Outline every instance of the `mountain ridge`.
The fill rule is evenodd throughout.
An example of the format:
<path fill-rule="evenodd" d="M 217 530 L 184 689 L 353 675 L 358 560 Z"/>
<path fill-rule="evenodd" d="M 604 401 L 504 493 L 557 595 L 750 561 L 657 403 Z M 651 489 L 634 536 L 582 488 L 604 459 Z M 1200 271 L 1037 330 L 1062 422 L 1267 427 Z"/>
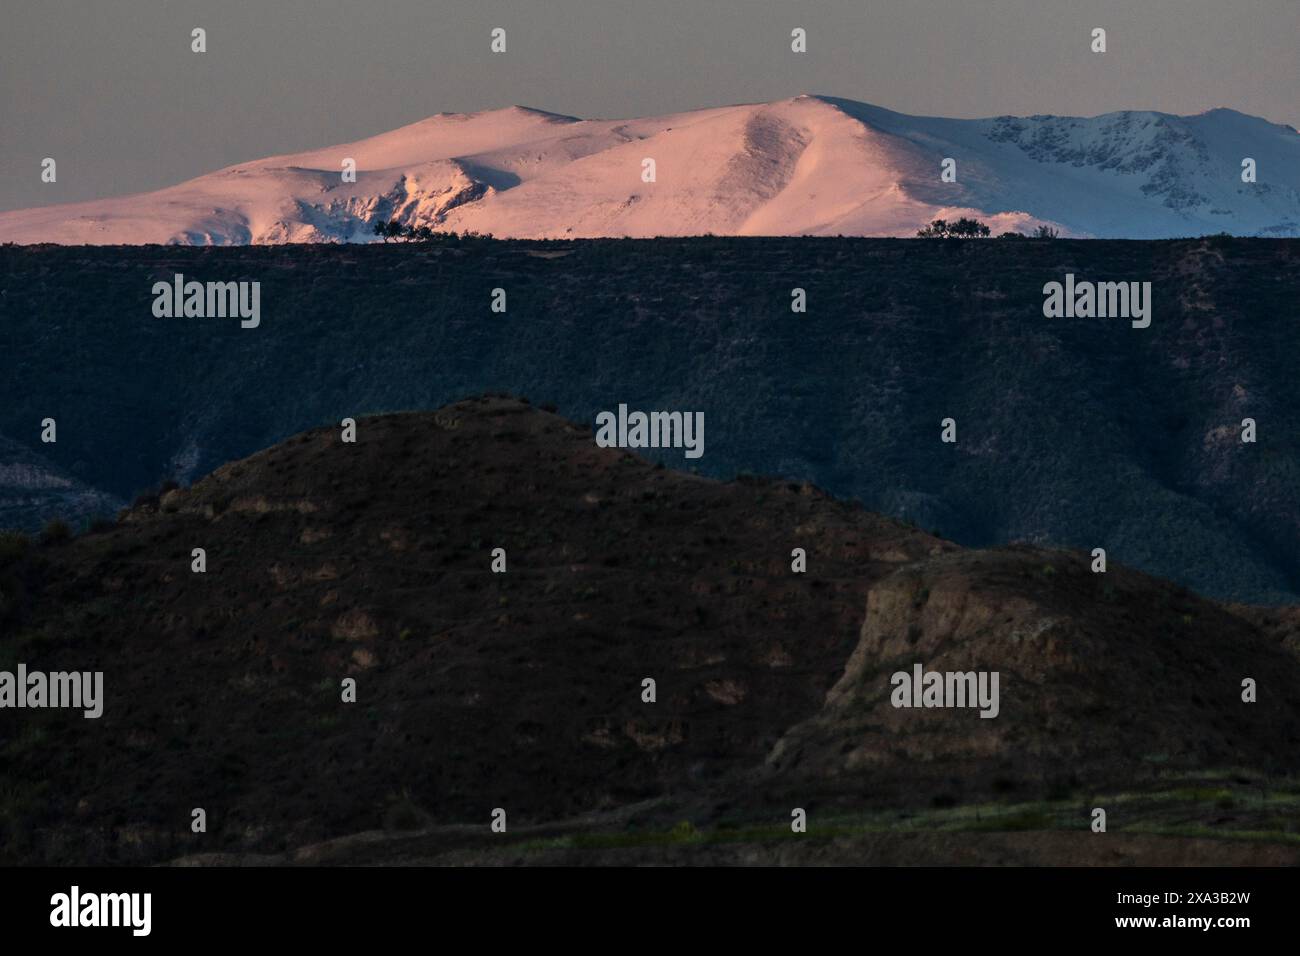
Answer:
<path fill-rule="evenodd" d="M 0 293 L 14 374 L 0 378 L 0 435 L 23 447 L 1 463 L 23 464 L 29 452 L 93 489 L 125 502 L 169 478 L 184 483 L 308 427 L 368 412 L 435 407 L 463 395 L 498 390 L 550 401 L 571 418 L 587 421 L 625 401 L 631 408 L 703 411 L 707 421 L 707 453 L 696 463 L 661 453 L 665 465 L 723 478 L 746 472 L 802 479 L 975 548 L 1021 541 L 1107 550 L 1112 558 L 1218 598 L 1265 604 L 1295 603 L 1300 592 L 1299 422 L 1286 411 L 1300 403 L 1292 368 L 1300 245 L 1295 240 L 1221 239 L 1143 243 L 1115 241 L 943 241 L 715 237 L 656 241 L 594 240 L 547 242 L 448 239 L 412 244 L 112 248 L 0 247 Z M 1050 320 L 1042 316 L 1042 285 L 1071 273 L 1097 280 L 1150 279 L 1155 306 L 1149 329 L 1103 319 Z M 151 311 L 150 289 L 179 272 L 197 279 L 255 279 L 262 287 L 262 321 L 255 330 L 229 319 L 159 319 Z M 36 531 L 54 512 L 17 485 L 4 505 L 6 523 Z M 1248 416 L 1258 423 L 1258 443 L 1243 444 L 1240 425 Z M 508 289 L 508 312 L 491 312 L 491 289 Z M 58 421 L 58 443 L 42 443 L 40 422 Z M 957 420 L 957 443 L 940 442 L 941 421 Z M 807 291 L 807 313 L 790 311 L 795 286 Z M 62 516 L 77 526 L 96 513 L 70 510 Z"/>
<path fill-rule="evenodd" d="M 563 238 L 715 234 L 909 236 L 931 219 L 971 216 L 987 221 L 996 234 L 1047 225 L 1077 237 L 1164 238 L 1222 232 L 1271 236 L 1300 236 L 1300 135 L 1294 129 L 1222 107 L 1187 116 L 1148 111 L 1121 111 L 1086 117 L 1040 115 L 960 119 L 914 116 L 835 96 L 804 94 L 793 98 L 629 119 L 583 119 L 521 105 L 468 113 L 441 113 L 361 140 L 238 163 L 153 192 L 0 213 L 0 242 L 77 244 L 255 244 L 374 241 L 371 224 L 377 218 L 443 230 L 472 231 L 513 238 Z M 1258 161 L 1258 183 L 1241 182 L 1242 157 Z M 941 161 L 956 160 L 956 182 L 941 181 Z M 356 182 L 342 181 L 342 162 L 356 162 Z M 655 181 L 642 181 L 644 159 L 655 160 Z"/>

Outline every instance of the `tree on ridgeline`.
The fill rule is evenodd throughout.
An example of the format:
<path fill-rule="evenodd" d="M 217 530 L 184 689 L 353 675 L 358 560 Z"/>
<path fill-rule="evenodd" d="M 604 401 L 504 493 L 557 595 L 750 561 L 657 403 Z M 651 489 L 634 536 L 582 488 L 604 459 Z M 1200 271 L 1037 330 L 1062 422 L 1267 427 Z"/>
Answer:
<path fill-rule="evenodd" d="M 988 237 L 991 231 L 988 226 L 977 220 L 963 217 L 952 223 L 942 219 L 937 219 L 916 233 L 918 238 L 979 238 Z"/>
<path fill-rule="evenodd" d="M 429 226 L 404 225 L 395 220 L 374 219 L 371 224 L 371 232 L 387 242 L 391 239 L 400 239 L 406 242 L 418 242 L 427 243 L 441 237 L 455 241 L 457 237 L 454 232 L 439 233 L 434 230 Z"/>

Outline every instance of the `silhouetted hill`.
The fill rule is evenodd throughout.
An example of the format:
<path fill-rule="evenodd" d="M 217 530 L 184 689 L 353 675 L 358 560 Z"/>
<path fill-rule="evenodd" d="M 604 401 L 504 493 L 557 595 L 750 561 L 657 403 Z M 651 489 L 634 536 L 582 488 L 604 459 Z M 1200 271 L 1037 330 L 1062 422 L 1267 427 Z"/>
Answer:
<path fill-rule="evenodd" d="M 1023 547 L 973 553 L 800 484 L 753 478 L 721 484 L 595 445 L 591 430 L 512 399 L 480 398 L 428 412 L 360 418 L 355 445 L 331 427 L 300 435 L 124 512 L 114 528 L 24 550 L 9 538 L 0 558 L 2 668 L 104 671 L 104 716 L 92 721 L 65 711 L 8 711 L 3 731 L 0 853 L 9 862 L 153 862 L 186 855 L 229 861 L 621 862 L 689 857 L 717 862 L 897 860 L 901 831 L 922 832 L 913 861 L 1090 861 L 1087 809 L 1100 803 L 1112 812 L 1111 861 L 1244 862 L 1237 840 L 1255 840 L 1260 860 L 1294 861 L 1300 663 L 1276 635 L 1182 589 L 1117 566 L 1093 575 L 1080 555 Z M 904 711 L 881 706 L 881 680 L 912 663 L 1002 671 L 1001 715 L 986 721 L 970 710 Z M 809 846 L 795 845 L 788 825 L 792 806 L 810 809 Z M 493 808 L 508 810 L 510 836 L 489 833 Z M 1241 703 L 1240 680 L 1259 680 L 1259 703 Z M 189 832 L 192 808 L 207 810 L 208 833 Z M 791 572 L 794 547 L 807 549 L 808 572 Z M 356 703 L 341 702 L 341 680 L 356 679 Z M 206 572 L 191 572 L 192 548 L 206 549 Z M 506 549 L 507 572 L 489 568 L 496 547 Z M 657 681 L 657 702 L 642 702 L 644 678 Z"/>
<path fill-rule="evenodd" d="M 474 241 L 415 246 L 211 248 L 0 248 L 0 289 L 6 374 L 0 380 L 0 436 L 22 444 L 94 489 L 125 501 L 168 476 L 187 481 L 299 431 L 356 414 L 438 406 L 465 394 L 497 389 L 547 399 L 578 421 L 615 406 L 701 410 L 708 421 L 706 454 L 696 462 L 665 454 L 664 463 L 723 478 L 747 471 L 807 481 L 973 547 L 1014 542 L 1106 549 L 1112 558 L 1222 598 L 1272 604 L 1300 598 L 1300 383 L 1293 371 L 1300 345 L 1300 242 L 1289 240 L 934 242 L 877 240 L 706 239 L 553 243 Z M 261 281 L 261 325 L 242 330 L 237 319 L 158 319 L 152 315 L 151 285 L 178 272 L 201 281 Z M 1136 330 L 1124 319 L 1045 319 L 1042 287 L 1071 273 L 1090 281 L 1152 281 L 1152 326 Z M 58 445 L 39 444 L 40 421 L 50 415 L 59 421 Z M 939 442 L 941 419 L 957 420 L 957 445 Z M 1258 443 L 1240 442 L 1241 421 L 1257 420 Z M 791 312 L 793 288 L 807 290 L 808 313 Z M 507 293 L 507 312 L 489 311 L 497 288 Z M 32 507 L 25 524 L 34 529 L 50 512 Z"/>

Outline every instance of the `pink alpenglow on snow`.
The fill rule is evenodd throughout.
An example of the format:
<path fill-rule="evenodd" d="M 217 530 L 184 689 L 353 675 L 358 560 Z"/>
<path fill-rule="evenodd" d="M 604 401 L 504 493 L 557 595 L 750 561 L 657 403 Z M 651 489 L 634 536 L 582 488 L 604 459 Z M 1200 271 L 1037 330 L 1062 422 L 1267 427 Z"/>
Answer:
<path fill-rule="evenodd" d="M 243 163 L 156 192 L 0 213 L 0 242 L 84 244 L 216 244 L 374 241 L 373 220 L 518 238 L 644 237 L 704 234 L 910 236 L 932 219 L 978 218 L 996 234 L 1050 225 L 1066 236 L 1154 238 L 1214 234 L 1300 236 L 1300 138 L 1295 129 L 1224 109 L 1188 116 L 1128 111 L 1087 118 L 1042 116 L 963 120 L 909 116 L 850 100 L 806 95 L 770 103 L 729 106 L 633 120 L 587 120 L 519 107 L 468 114 L 442 114 L 357 142 Z M 1243 157 L 1256 160 L 1258 183 L 1242 182 Z M 946 159 L 954 160 L 955 182 L 942 178 Z M 348 159 L 355 161 L 355 182 L 341 175 Z M 653 159 L 653 182 L 642 173 Z"/>

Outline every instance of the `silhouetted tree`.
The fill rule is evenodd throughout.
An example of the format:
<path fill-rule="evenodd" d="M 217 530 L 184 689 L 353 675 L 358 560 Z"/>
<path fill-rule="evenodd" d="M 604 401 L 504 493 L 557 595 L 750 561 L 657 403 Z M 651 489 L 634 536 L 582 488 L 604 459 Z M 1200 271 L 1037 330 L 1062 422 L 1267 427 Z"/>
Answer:
<path fill-rule="evenodd" d="M 942 219 L 933 220 L 927 227 L 917 231 L 917 238 L 977 238 L 989 236 L 991 231 L 988 226 L 977 220 L 963 217 L 955 222 L 950 223 Z"/>
<path fill-rule="evenodd" d="M 374 219 L 371 226 L 373 234 L 383 238 L 386 243 L 391 239 L 400 239 L 407 242 L 430 242 L 441 236 L 454 239 L 455 233 L 438 233 L 428 226 L 403 225 L 395 220 Z"/>
<path fill-rule="evenodd" d="M 1055 239 L 1059 237 L 1059 231 L 1046 225 L 1039 225 L 1031 237 L 1038 239 Z"/>
<path fill-rule="evenodd" d="M 961 218 L 951 226 L 951 235 L 960 238 L 977 238 L 988 237 L 991 231 L 989 227 L 980 221 L 969 218 Z"/>

